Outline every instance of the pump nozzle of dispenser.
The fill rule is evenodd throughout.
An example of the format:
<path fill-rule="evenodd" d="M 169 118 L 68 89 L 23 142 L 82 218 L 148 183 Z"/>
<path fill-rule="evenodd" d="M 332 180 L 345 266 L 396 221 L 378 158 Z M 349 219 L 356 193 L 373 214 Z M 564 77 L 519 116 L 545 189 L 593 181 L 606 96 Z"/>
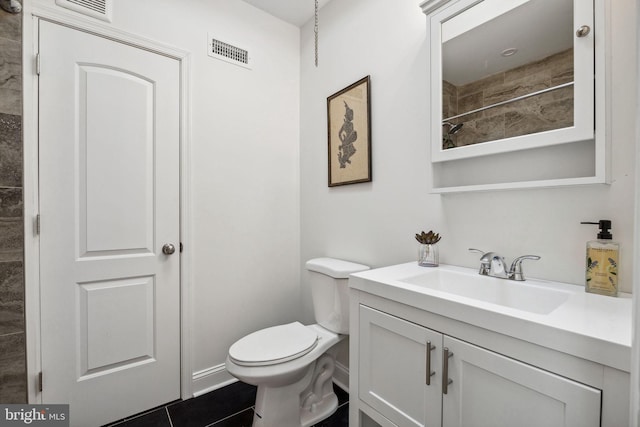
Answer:
<path fill-rule="evenodd" d="M 599 222 L 581 222 L 581 224 L 588 224 L 599 225 L 600 230 L 597 236 L 598 239 L 608 240 L 612 240 L 612 235 L 609 230 L 612 228 L 611 225 L 611 221 L 609 220 L 599 220 Z"/>

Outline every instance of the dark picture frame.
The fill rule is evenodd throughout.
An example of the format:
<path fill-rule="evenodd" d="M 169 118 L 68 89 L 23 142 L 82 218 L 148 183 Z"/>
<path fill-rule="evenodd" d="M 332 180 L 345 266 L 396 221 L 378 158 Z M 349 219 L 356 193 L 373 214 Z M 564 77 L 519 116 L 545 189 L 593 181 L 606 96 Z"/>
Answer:
<path fill-rule="evenodd" d="M 327 98 L 328 144 L 328 183 L 329 187 L 372 181 L 371 140 L 371 129 L 370 76 L 366 76 Z"/>

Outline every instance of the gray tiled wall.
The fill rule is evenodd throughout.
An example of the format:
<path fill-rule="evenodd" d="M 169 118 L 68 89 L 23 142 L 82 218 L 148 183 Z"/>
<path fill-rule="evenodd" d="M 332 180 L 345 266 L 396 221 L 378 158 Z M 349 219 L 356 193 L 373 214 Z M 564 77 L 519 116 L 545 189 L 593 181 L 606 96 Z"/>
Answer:
<path fill-rule="evenodd" d="M 26 388 L 24 296 L 23 249 L 23 216 L 22 171 L 23 167 L 22 136 L 21 18 L 23 14 L 13 15 L 0 10 L 0 403 L 25 403 L 27 399 Z"/>

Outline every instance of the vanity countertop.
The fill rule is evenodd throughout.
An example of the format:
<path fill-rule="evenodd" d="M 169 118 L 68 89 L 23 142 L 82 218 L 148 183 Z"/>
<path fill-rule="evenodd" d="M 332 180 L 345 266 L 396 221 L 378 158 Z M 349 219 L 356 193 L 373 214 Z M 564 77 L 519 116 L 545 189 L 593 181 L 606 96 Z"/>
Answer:
<path fill-rule="evenodd" d="M 350 276 L 348 287 L 503 334 L 609 366 L 626 372 L 630 371 L 632 312 L 632 300 L 630 295 L 622 293 L 618 298 L 586 293 L 583 286 L 529 278 L 524 282 L 519 282 L 482 276 L 474 269 L 445 265 L 436 268 L 420 267 L 415 261 L 361 272 Z M 482 297 L 482 286 L 491 285 L 493 293 L 519 291 L 518 287 L 522 287 L 544 296 L 546 292 L 560 301 L 557 307 L 552 307 L 546 313 L 544 307 L 539 312 L 493 303 Z M 454 293 L 420 284 L 415 278 L 426 277 L 430 275 L 460 279 L 474 284 L 477 279 L 481 298 L 467 296 L 463 293 Z M 528 293 L 524 291 L 524 297 L 528 299 Z"/>

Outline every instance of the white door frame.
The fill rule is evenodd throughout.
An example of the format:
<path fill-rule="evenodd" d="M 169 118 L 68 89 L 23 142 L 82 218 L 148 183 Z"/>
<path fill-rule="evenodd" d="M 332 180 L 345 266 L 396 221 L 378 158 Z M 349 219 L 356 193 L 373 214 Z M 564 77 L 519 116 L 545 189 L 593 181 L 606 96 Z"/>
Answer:
<path fill-rule="evenodd" d="M 24 2 L 23 40 L 23 176 L 24 222 L 24 258 L 27 378 L 28 402 L 34 404 L 42 402 L 42 394 L 39 390 L 39 374 L 41 370 L 39 253 L 40 245 L 36 219 L 39 212 L 38 163 L 38 82 L 36 56 L 38 52 L 38 21 L 46 20 L 176 59 L 180 65 L 180 237 L 184 249 L 181 255 L 180 283 L 181 355 L 181 398 L 186 399 L 192 397 L 191 330 L 191 287 L 190 244 L 191 240 L 190 163 L 190 53 L 134 34 L 123 31 L 81 16 L 50 7 Z"/>

